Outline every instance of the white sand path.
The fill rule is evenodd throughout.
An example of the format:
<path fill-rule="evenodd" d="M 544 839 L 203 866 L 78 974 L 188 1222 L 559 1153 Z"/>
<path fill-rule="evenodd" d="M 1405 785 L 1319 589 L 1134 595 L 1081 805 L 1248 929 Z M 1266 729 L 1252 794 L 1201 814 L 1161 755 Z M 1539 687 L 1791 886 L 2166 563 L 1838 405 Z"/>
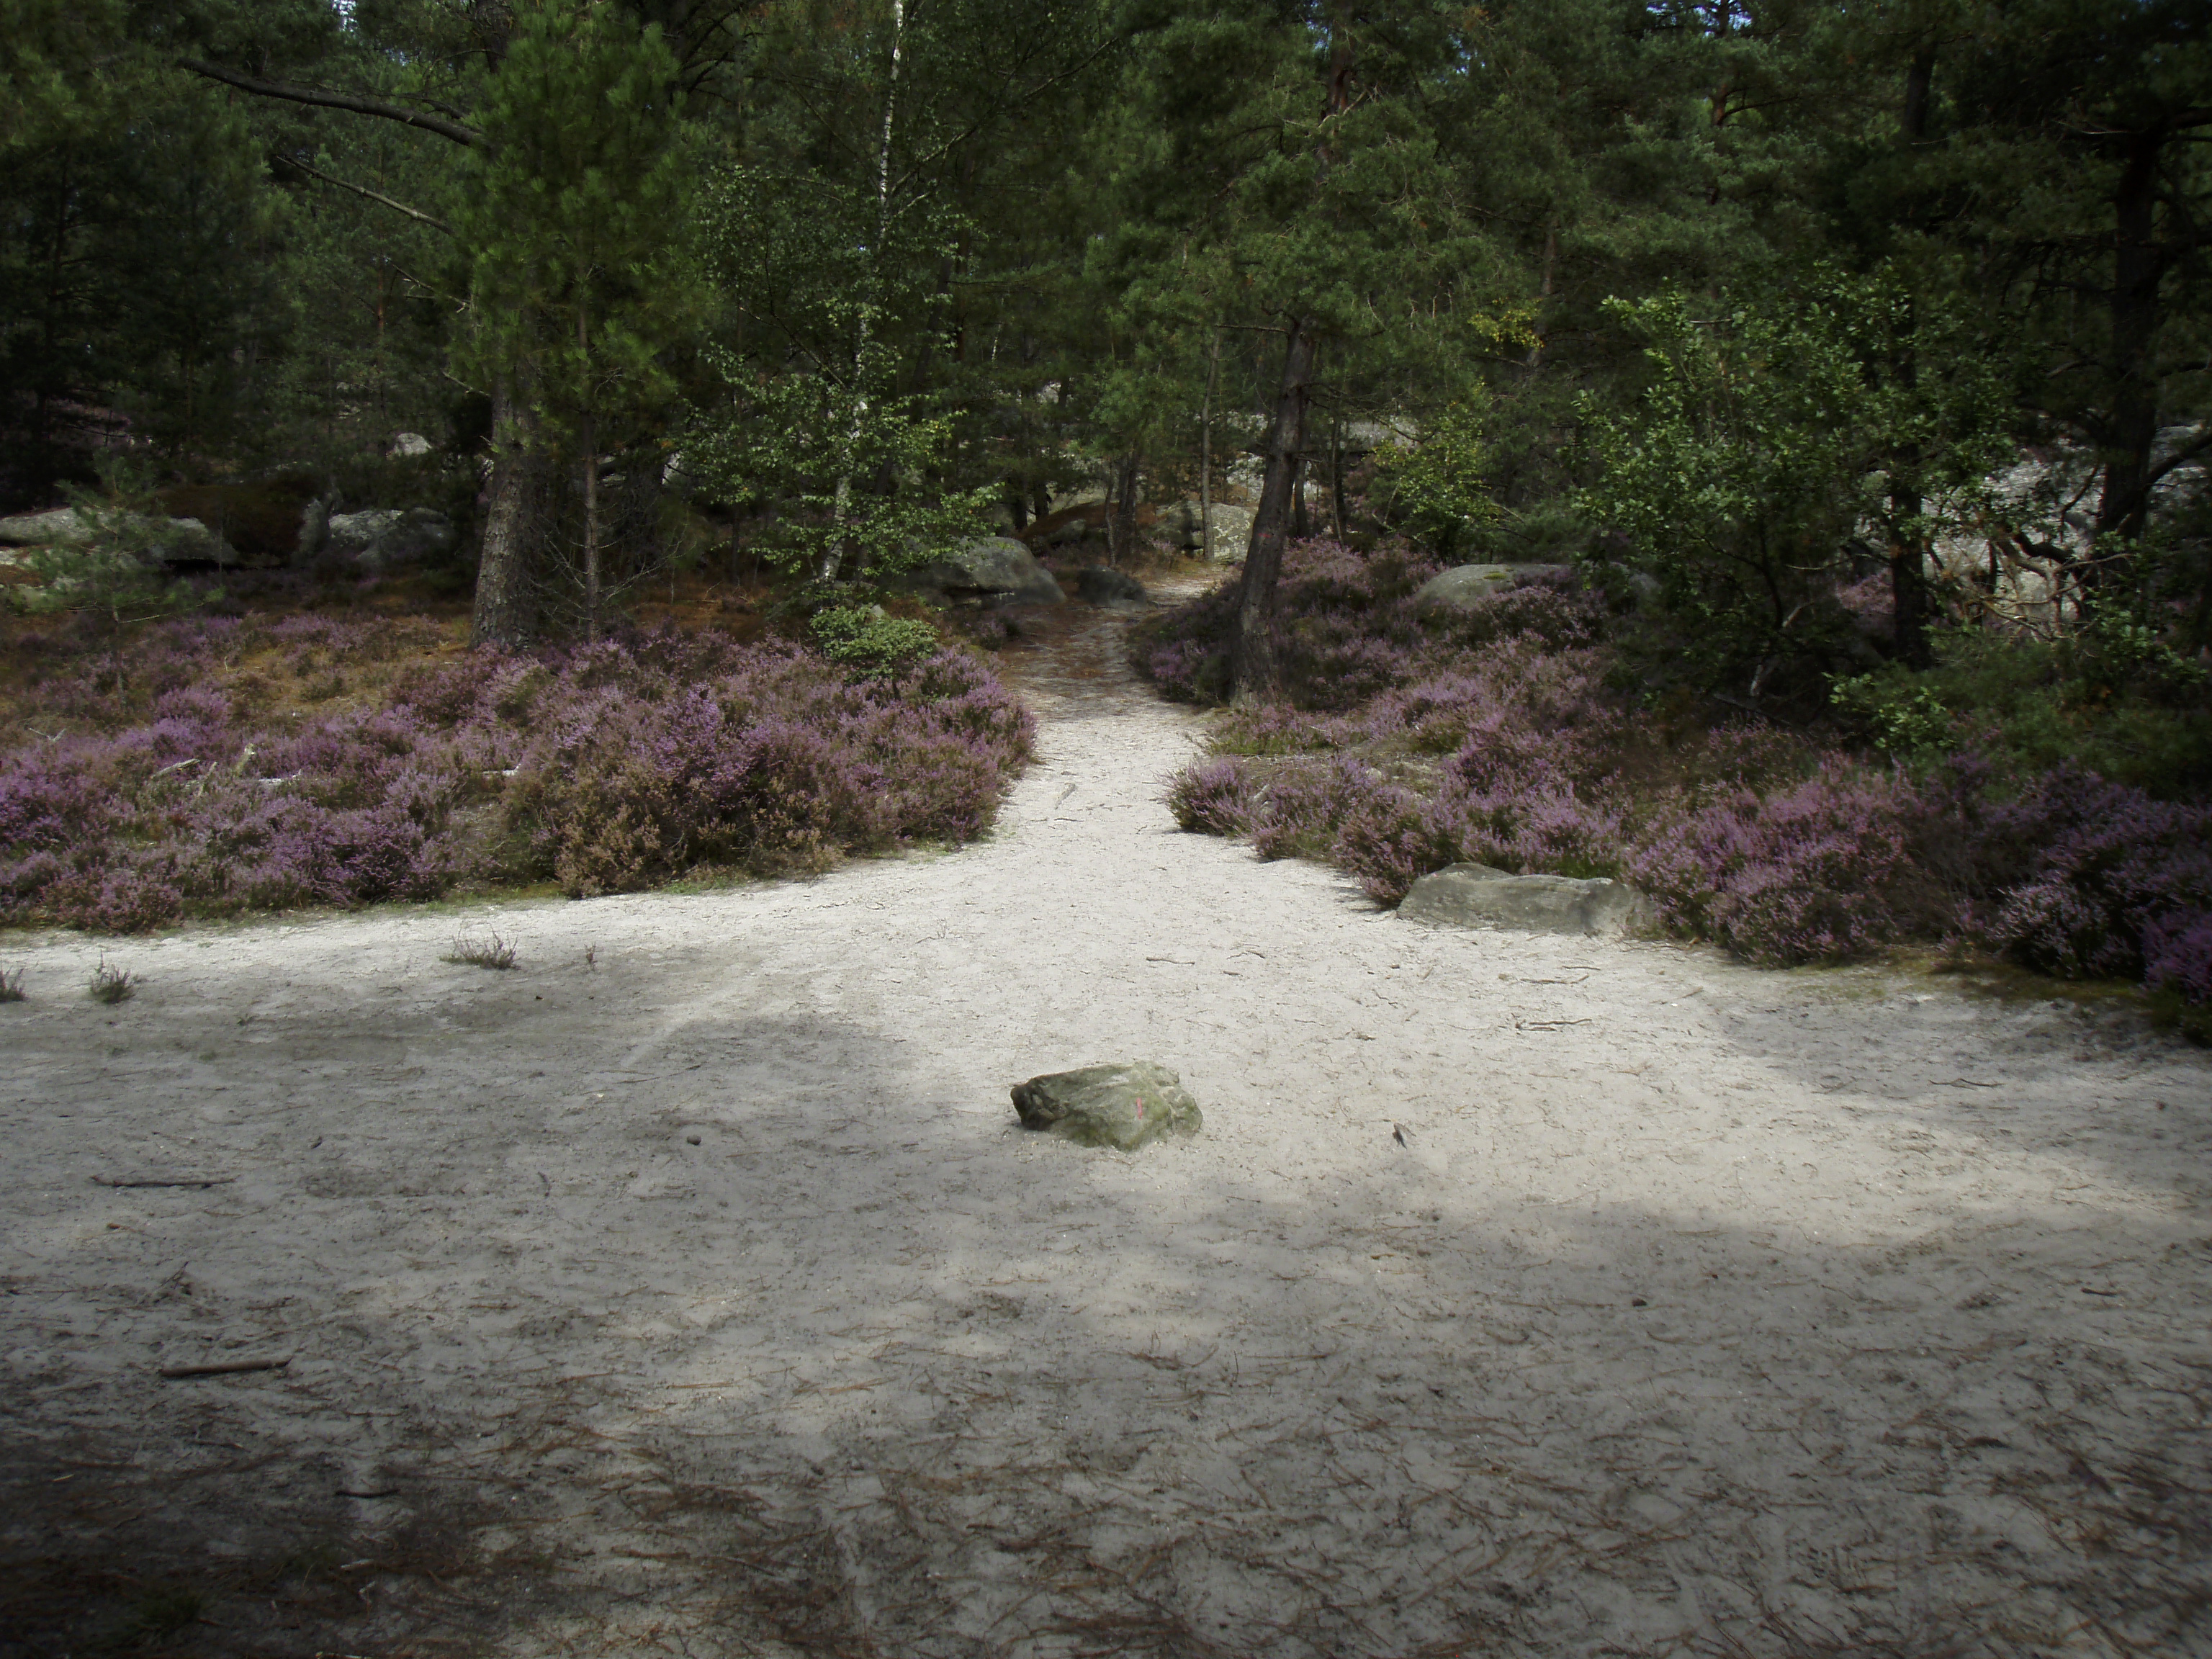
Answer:
<path fill-rule="evenodd" d="M 1370 1655 L 1877 1652 L 2070 1655 L 2212 1652 L 2212 1087 L 2204 1055 L 2051 1005 L 1998 1005 L 1881 971 L 1762 975 L 1676 947 L 1429 930 L 1376 913 L 1336 874 L 1176 830 L 1156 798 L 1205 722 L 1149 699 L 1120 665 L 1115 619 L 1072 606 L 1054 645 L 1014 665 L 1044 718 L 1040 755 L 986 843 L 746 890 L 314 917 L 104 945 L 143 989 L 112 1009 L 81 994 L 102 943 L 71 935 L 0 942 L 33 1000 L 2 1008 L 0 1655 L 60 1651 L 167 1583 L 210 1598 L 163 1652 L 277 1654 Z M 1124 1158 L 1019 1133 L 1005 1091 L 1031 1073 L 1127 1056 L 1173 1066 L 1206 1108 L 1206 1136 Z M 520 945 L 509 974 L 442 963 L 459 927 L 494 923 Z M 163 1381 L 160 1366 L 289 1355 L 287 1369 Z M 208 1176 L 206 1188 L 97 1183 Z"/>

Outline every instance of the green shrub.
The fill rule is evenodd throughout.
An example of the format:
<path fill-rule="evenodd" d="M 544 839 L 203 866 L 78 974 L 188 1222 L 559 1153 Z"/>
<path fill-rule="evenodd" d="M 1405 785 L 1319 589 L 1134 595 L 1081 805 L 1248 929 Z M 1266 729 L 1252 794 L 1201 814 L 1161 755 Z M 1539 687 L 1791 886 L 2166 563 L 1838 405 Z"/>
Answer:
<path fill-rule="evenodd" d="M 939 649 L 940 641 L 935 630 L 926 623 L 892 617 L 878 606 L 861 609 L 840 607 L 823 611 L 814 617 L 810 626 L 825 658 L 870 678 L 887 678 L 910 663 Z"/>

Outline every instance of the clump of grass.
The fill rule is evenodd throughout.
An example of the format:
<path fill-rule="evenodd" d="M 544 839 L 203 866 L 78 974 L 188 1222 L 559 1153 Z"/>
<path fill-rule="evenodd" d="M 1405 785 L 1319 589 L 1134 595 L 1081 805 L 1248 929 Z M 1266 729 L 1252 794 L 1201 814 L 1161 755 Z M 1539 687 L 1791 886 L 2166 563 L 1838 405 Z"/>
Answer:
<path fill-rule="evenodd" d="M 0 1003 L 15 1002 L 27 1000 L 23 987 L 24 969 L 19 968 L 11 971 L 0 969 Z"/>
<path fill-rule="evenodd" d="M 119 1637 L 128 1644 L 177 1637 L 204 1620 L 208 1601 L 203 1591 L 186 1587 L 165 1587 L 148 1592 L 135 1602 Z"/>
<path fill-rule="evenodd" d="M 443 959 L 449 963 L 500 970 L 512 969 L 517 963 L 517 952 L 514 943 L 505 939 L 494 930 L 481 938 L 467 933 L 457 935 L 452 950 Z"/>
<path fill-rule="evenodd" d="M 135 995 L 137 981 L 134 975 L 111 966 L 103 956 L 89 981 L 87 994 L 94 1000 L 106 1005 L 119 1004 Z"/>

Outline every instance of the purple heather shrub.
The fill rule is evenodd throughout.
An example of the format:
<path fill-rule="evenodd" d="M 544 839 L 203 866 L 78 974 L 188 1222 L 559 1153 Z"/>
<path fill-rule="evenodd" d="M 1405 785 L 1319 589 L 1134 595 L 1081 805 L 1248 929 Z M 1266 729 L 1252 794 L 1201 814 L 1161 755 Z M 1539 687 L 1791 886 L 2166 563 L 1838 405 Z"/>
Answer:
<path fill-rule="evenodd" d="M 1686 932 L 1715 939 L 1748 960 L 1778 965 L 1847 960 L 1898 941 L 1942 917 L 1941 896 L 1927 891 L 1916 855 L 1923 805 L 1911 787 L 1881 777 L 1857 778 L 1843 764 L 1832 763 L 1820 775 L 1792 788 L 1762 794 L 1747 788 L 1678 817 L 1644 839 L 1626 861 L 1626 876 L 1650 896 L 1665 920 Z"/>
<path fill-rule="evenodd" d="M 1344 815 L 1328 852 L 1334 861 L 1356 877 L 1363 890 L 1378 903 L 1395 906 L 1420 876 L 1458 861 L 1488 861 L 1467 850 L 1473 838 L 1455 802 L 1446 797 L 1425 798 L 1401 786 L 1385 785 L 1372 791 Z"/>
<path fill-rule="evenodd" d="M 2029 965 L 2059 975 L 2145 976 L 2150 969 L 2152 943 L 2185 939 L 2194 926 L 2192 918 L 2212 909 L 2212 807 L 2163 801 L 2067 766 L 2038 778 L 2016 800 L 1984 811 L 1979 825 L 1985 884 L 1999 890 L 2001 907 L 1990 930 L 1992 941 Z"/>
<path fill-rule="evenodd" d="M 1387 784 L 1382 775 L 1364 763 L 1340 755 L 1323 764 L 1295 763 L 1279 769 L 1265 786 L 1252 834 L 1255 851 L 1263 859 L 1321 855 L 1332 847 L 1346 820 Z"/>
<path fill-rule="evenodd" d="M 1197 763 L 1176 775 L 1165 799 L 1182 829 L 1230 836 L 1250 832 L 1255 824 L 1257 793 L 1255 782 L 1244 763 L 1231 758 L 1217 758 Z"/>
<path fill-rule="evenodd" d="M 2212 912 L 2180 910 L 2146 923 L 2142 937 L 2146 982 L 2154 988 L 2173 994 L 2185 1004 L 2212 1008 Z"/>
<path fill-rule="evenodd" d="M 523 759 L 509 820 L 528 834 L 542 868 L 576 895 L 625 890 L 701 866 L 768 870 L 818 867 L 842 851 L 877 851 L 925 838 L 963 842 L 985 828 L 1008 769 L 1030 753 L 1034 720 L 978 663 L 959 653 L 940 653 L 889 680 L 854 684 L 827 673 L 817 658 L 786 647 L 716 653 L 662 638 L 638 653 L 638 666 L 657 660 L 715 677 L 682 686 L 674 676 L 637 674 L 620 684 L 626 665 L 598 647 L 570 654 L 541 738 Z"/>
<path fill-rule="evenodd" d="M 1250 836 L 1261 856 L 1328 856 L 1382 904 L 1395 903 L 1419 875 L 1461 860 L 1515 870 L 1622 876 L 1648 890 L 1665 923 L 1770 964 L 1843 961 L 1913 938 L 1972 939 L 2051 974 L 2136 976 L 2194 1006 L 2212 1002 L 2212 806 L 2170 804 L 2064 768 L 2022 784 L 1968 750 L 1919 775 L 1867 763 L 1757 719 L 1673 732 L 1610 688 L 1602 605 L 1557 583 L 1526 584 L 1454 617 L 1418 618 L 1409 595 L 1432 568 L 1397 552 L 1370 559 L 1325 543 L 1289 550 L 1279 621 L 1286 694 L 1279 702 L 1233 712 L 1220 724 L 1217 749 L 1263 759 L 1204 761 L 1177 777 L 1169 797 L 1185 828 Z M 1227 587 L 1151 625 L 1136 659 L 1170 694 L 1200 698 L 1217 690 L 1235 597 Z M 1886 617 L 1886 581 L 1876 577 L 1844 598 L 1868 627 Z M 1368 762 L 1425 754 L 1449 755 L 1440 769 Z"/>
<path fill-rule="evenodd" d="M 39 687 L 37 713 L 76 728 L 0 753 L 0 923 L 58 922 L 122 932 L 163 926 L 182 915 L 435 897 L 458 880 L 556 875 L 575 893 L 642 885 L 707 863 L 763 870 L 818 866 L 844 851 L 972 838 L 987 826 L 1007 776 L 1030 752 L 1033 720 L 979 663 L 949 652 L 865 686 L 800 651 L 664 632 L 528 657 L 489 653 L 403 666 L 370 705 L 258 723 L 216 679 L 244 656 L 275 648 L 303 678 L 435 645 L 440 636 L 427 623 L 349 623 L 300 616 L 271 625 L 199 617 L 149 630 L 126 654 L 120 684 L 98 662 Z"/>

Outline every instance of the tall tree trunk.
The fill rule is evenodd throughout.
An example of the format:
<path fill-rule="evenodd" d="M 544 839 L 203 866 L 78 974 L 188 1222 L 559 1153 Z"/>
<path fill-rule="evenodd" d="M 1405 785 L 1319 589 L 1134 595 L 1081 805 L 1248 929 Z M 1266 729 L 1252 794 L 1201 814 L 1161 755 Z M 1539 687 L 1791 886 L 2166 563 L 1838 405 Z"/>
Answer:
<path fill-rule="evenodd" d="M 1931 666 L 1932 656 L 1927 635 L 1926 545 L 1917 527 L 1911 527 L 1923 512 L 1924 503 L 1917 485 L 1918 452 L 1916 446 L 1901 452 L 1889 499 L 1891 519 L 1897 527 L 1890 552 L 1893 610 L 1893 642 L 1896 656 L 1911 668 L 1923 669 Z"/>
<path fill-rule="evenodd" d="M 2141 535 L 2146 517 L 2152 453 L 2156 439 L 2158 376 L 2152 357 L 2166 255 L 2154 240 L 2159 163 L 2166 134 L 2161 128 L 2133 136 L 2128 143 L 2116 196 L 2116 254 L 2112 304 L 2112 362 L 2117 378 L 2106 459 L 2106 479 L 2095 523 L 2096 533 L 2132 539 Z"/>
<path fill-rule="evenodd" d="M 580 426 L 583 514 L 583 562 L 586 641 L 596 642 L 599 635 L 602 599 L 601 543 L 599 502 L 599 471 L 595 416 L 589 405 L 589 392 Z M 580 357 L 589 364 L 588 307 L 580 304 L 577 325 L 577 342 Z"/>
<path fill-rule="evenodd" d="M 1273 635 L 1273 612 L 1296 485 L 1319 336 L 1316 319 L 1300 314 L 1291 320 L 1268 445 L 1263 483 L 1242 579 L 1231 664 L 1234 702 L 1248 707 L 1272 697 L 1279 689 L 1279 672 Z"/>
<path fill-rule="evenodd" d="M 1117 465 L 1113 501 L 1109 504 L 1109 562 L 1118 566 L 1125 562 L 1133 562 L 1136 544 L 1139 474 L 1141 464 L 1141 451 L 1134 446 Z"/>
<path fill-rule="evenodd" d="M 1306 422 L 1322 330 L 1322 319 L 1303 311 L 1290 316 L 1281 375 L 1269 434 L 1267 465 L 1240 587 L 1238 613 L 1231 659 L 1232 700 L 1245 708 L 1272 698 L 1280 689 L 1279 665 L 1273 646 L 1273 624 L 1286 534 L 1294 504 L 1303 520 L 1303 501 L 1298 488 Z M 1330 58 L 1324 99 L 1323 139 L 1316 149 L 1317 180 L 1325 180 L 1333 165 L 1334 120 L 1349 108 L 1354 56 L 1346 3 L 1333 6 L 1330 19 Z"/>
<path fill-rule="evenodd" d="M 890 216 L 890 190 L 891 149 L 895 131 L 896 103 L 902 64 L 905 0 L 892 0 L 892 36 L 889 72 L 876 160 L 877 222 L 873 260 L 881 261 Z M 866 555 L 848 532 L 854 483 L 850 455 L 836 484 L 833 500 L 833 532 L 817 571 L 817 579 L 825 583 L 837 580 L 842 568 L 858 569 Z M 868 280 L 871 303 L 862 307 L 855 325 L 854 395 L 855 399 L 848 440 L 853 451 L 857 452 L 872 405 L 866 389 L 869 353 L 873 339 L 874 301 L 880 289 L 880 280 L 872 269 Z"/>
<path fill-rule="evenodd" d="M 537 620 L 531 555 L 538 528 L 535 418 L 526 400 L 514 397 L 512 381 L 502 376 L 493 386 L 493 457 L 471 625 L 471 643 L 522 649 L 534 641 Z"/>
<path fill-rule="evenodd" d="M 1200 540 L 1202 560 L 1210 564 L 1213 559 L 1213 530 L 1212 520 L 1211 473 L 1212 470 L 1211 414 L 1217 386 L 1219 359 L 1219 329 L 1218 325 L 1211 331 L 1207 377 L 1201 407 L 1200 500 L 1201 512 Z"/>
<path fill-rule="evenodd" d="M 1346 534 L 1346 507 L 1343 461 L 1341 406 L 1340 402 L 1331 410 L 1330 461 L 1330 497 L 1333 538 L 1340 543 L 1344 541 Z"/>
<path fill-rule="evenodd" d="M 1558 222 L 1556 217 L 1547 221 L 1545 242 L 1541 262 L 1537 309 L 1537 326 L 1540 330 L 1547 318 L 1553 291 L 1558 254 Z M 1525 365 L 1532 379 L 1542 365 L 1544 338 L 1539 331 L 1528 349 Z"/>
<path fill-rule="evenodd" d="M 583 511 L 583 564 L 586 640 L 596 642 L 599 635 L 603 599 L 601 534 L 599 500 L 599 465 L 596 444 L 596 421 L 587 412 L 580 421 L 581 477 Z"/>
<path fill-rule="evenodd" d="M 1925 505 L 1919 487 L 1920 452 L 1917 445 L 1907 445 L 1898 454 L 1890 499 L 1891 520 L 1896 528 L 1890 550 L 1893 597 L 1893 643 L 1898 658 L 1914 669 L 1926 669 L 1933 661 L 1927 636 L 1926 542 L 1917 525 Z M 1917 53 L 1907 70 L 1900 133 L 1901 143 L 1909 148 L 1924 142 L 1935 54 L 1931 46 Z M 1917 366 L 1909 344 L 1894 368 L 1902 381 L 1911 386 L 1917 378 Z"/>

